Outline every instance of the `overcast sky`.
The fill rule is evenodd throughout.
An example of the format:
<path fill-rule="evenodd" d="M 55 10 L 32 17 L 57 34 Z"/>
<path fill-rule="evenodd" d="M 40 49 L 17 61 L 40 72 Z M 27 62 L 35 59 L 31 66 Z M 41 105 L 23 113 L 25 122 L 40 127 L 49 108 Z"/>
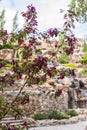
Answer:
<path fill-rule="evenodd" d="M 7 22 L 5 27 L 9 29 L 9 31 L 10 31 L 13 17 L 18 10 L 19 12 L 19 19 L 20 27 L 21 27 L 24 21 L 22 17 L 21 16 L 21 12 L 25 11 L 27 6 L 31 4 L 33 4 L 36 8 L 38 15 L 38 29 L 41 31 L 43 31 L 49 28 L 54 27 L 62 27 L 63 23 L 63 15 L 59 13 L 59 10 L 62 9 L 68 9 L 68 5 L 70 2 L 70 0 L 2 0 L 0 3 L 0 10 L 4 8 L 6 9 L 6 20 Z M 87 36 L 87 24 L 76 24 L 76 28 L 75 30 L 76 36 L 81 37 Z"/>

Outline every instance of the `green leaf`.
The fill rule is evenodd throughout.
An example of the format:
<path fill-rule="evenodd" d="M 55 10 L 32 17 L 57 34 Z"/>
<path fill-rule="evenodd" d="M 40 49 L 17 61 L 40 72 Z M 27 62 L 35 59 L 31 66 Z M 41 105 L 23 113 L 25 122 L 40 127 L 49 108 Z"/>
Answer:
<path fill-rule="evenodd" d="M 5 10 L 2 10 L 2 12 L 0 12 L 0 29 L 4 29 L 5 23 Z"/>
<path fill-rule="evenodd" d="M 17 50 L 16 57 L 17 58 L 19 58 L 19 54 Z"/>
<path fill-rule="evenodd" d="M 6 71 L 1 69 L 0 68 L 0 73 L 4 73 Z"/>
<path fill-rule="evenodd" d="M 59 96 L 57 92 L 55 92 L 54 99 L 57 99 Z"/>
<path fill-rule="evenodd" d="M 2 124 L 0 122 L 0 128 L 2 128 Z"/>
<path fill-rule="evenodd" d="M 18 24 L 17 21 L 18 17 L 18 13 L 17 11 L 13 19 L 12 32 L 16 32 L 18 28 Z"/>
<path fill-rule="evenodd" d="M 11 67 L 11 69 L 13 65 L 10 64 L 6 64 L 5 67 Z"/>
<path fill-rule="evenodd" d="M 71 68 L 76 69 L 76 68 L 75 64 L 70 63 L 68 64 L 64 64 L 65 67 L 67 67 Z"/>

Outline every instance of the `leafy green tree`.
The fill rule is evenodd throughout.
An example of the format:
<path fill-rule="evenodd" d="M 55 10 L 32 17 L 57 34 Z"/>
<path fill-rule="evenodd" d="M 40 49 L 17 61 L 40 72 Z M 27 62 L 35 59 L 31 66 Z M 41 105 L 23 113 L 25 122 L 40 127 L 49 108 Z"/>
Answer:
<path fill-rule="evenodd" d="M 75 13 L 78 18 L 80 22 L 87 22 L 87 0 L 71 0 L 71 2 L 69 6 L 71 11 L 73 11 Z"/>
<path fill-rule="evenodd" d="M 5 21 L 5 10 L 2 10 L 0 13 L 0 29 L 4 29 Z"/>
<path fill-rule="evenodd" d="M 18 29 L 18 22 L 17 24 L 18 16 L 18 12 L 17 12 L 14 17 L 13 20 L 12 31 L 11 30 L 12 33 L 17 31 Z"/>

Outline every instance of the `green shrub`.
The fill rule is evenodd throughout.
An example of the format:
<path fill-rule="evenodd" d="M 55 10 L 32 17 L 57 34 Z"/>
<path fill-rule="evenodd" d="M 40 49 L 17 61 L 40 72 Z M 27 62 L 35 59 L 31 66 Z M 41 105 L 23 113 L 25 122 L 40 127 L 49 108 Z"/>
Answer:
<path fill-rule="evenodd" d="M 83 52 L 87 52 L 87 45 L 86 41 L 84 41 L 83 48 Z"/>
<path fill-rule="evenodd" d="M 66 113 L 72 117 L 75 116 L 79 115 L 78 114 L 75 110 L 70 110 Z"/>
<path fill-rule="evenodd" d="M 87 76 L 87 69 L 83 69 L 82 72 L 83 75 Z"/>
<path fill-rule="evenodd" d="M 55 110 L 56 111 L 52 111 L 49 115 L 48 118 L 51 119 L 59 119 L 57 120 L 65 119 L 69 119 L 70 117 L 71 116 L 61 112 L 58 112 Z"/>
<path fill-rule="evenodd" d="M 7 44 L 2 44 L 4 45 L 0 44 L 0 50 L 5 49 L 14 49 L 14 46 L 11 44 L 9 43 L 5 43 Z"/>
<path fill-rule="evenodd" d="M 87 63 L 87 52 L 86 52 L 81 60 L 79 60 L 80 64 L 81 62 L 82 64 Z"/>
<path fill-rule="evenodd" d="M 57 114 L 59 113 L 55 110 L 51 112 L 48 117 L 50 119 L 57 119 Z"/>
<path fill-rule="evenodd" d="M 60 54 L 62 55 L 58 58 L 58 62 L 61 64 L 69 63 L 69 57 L 65 54 Z"/>
<path fill-rule="evenodd" d="M 76 68 L 75 64 L 71 63 L 67 63 L 69 64 L 65 64 L 64 66 L 69 68 L 76 69 Z"/>
<path fill-rule="evenodd" d="M 39 114 L 35 114 L 34 117 L 35 120 L 39 120 L 48 119 L 48 115 L 44 113 L 37 113 Z"/>
<path fill-rule="evenodd" d="M 63 113 L 60 113 L 61 117 L 61 119 L 69 119 L 71 116 L 67 114 Z"/>
<path fill-rule="evenodd" d="M 87 58 L 82 58 L 79 62 L 83 64 L 86 64 L 87 62 Z"/>
<path fill-rule="evenodd" d="M 70 117 L 77 116 L 79 114 L 74 110 L 69 110 L 67 113 L 59 112 L 55 110 L 54 110 L 48 114 L 44 113 L 41 113 L 35 114 L 33 118 L 36 120 L 40 120 L 49 119 L 55 119 L 59 120 L 64 119 L 69 119 Z"/>

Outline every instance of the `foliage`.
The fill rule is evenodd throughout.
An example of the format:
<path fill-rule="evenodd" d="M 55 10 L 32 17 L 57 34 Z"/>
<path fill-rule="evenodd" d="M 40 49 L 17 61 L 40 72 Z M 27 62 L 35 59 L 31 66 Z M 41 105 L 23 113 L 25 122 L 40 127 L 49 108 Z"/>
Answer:
<path fill-rule="evenodd" d="M 87 53 L 85 53 L 83 57 L 81 57 L 83 58 L 79 60 L 80 63 L 85 64 L 87 63 Z"/>
<path fill-rule="evenodd" d="M 57 99 L 60 95 L 61 97 L 62 91 L 62 89 L 58 89 L 55 93 L 54 98 Z"/>
<path fill-rule="evenodd" d="M 87 52 L 87 45 L 86 41 L 84 41 L 83 48 L 83 52 Z"/>
<path fill-rule="evenodd" d="M 55 110 L 53 111 L 49 114 L 49 119 L 59 119 L 57 120 L 65 119 L 69 119 L 70 117 L 70 116 L 62 112 L 59 112 Z"/>
<path fill-rule="evenodd" d="M 4 29 L 5 21 L 4 17 L 5 19 L 5 10 L 2 10 L 2 12 L 0 12 L 0 29 Z"/>
<path fill-rule="evenodd" d="M 69 59 L 68 55 L 64 54 L 63 54 L 58 58 L 58 62 L 62 64 L 69 63 Z"/>
<path fill-rule="evenodd" d="M 39 113 L 34 115 L 34 119 L 37 120 L 51 119 L 59 119 L 57 120 L 65 119 L 69 119 L 70 117 L 71 116 L 62 112 L 59 112 L 55 110 L 53 110 L 53 111 L 47 114 L 45 113 L 41 113 L 43 114 Z"/>
<path fill-rule="evenodd" d="M 48 115 L 44 113 L 37 113 L 39 114 L 35 114 L 34 117 L 35 120 L 41 120 L 48 119 Z"/>
<path fill-rule="evenodd" d="M 78 18 L 79 21 L 81 22 L 85 22 L 86 21 L 87 23 L 87 0 L 72 0 L 70 5 L 69 6 L 71 11 L 73 11 Z"/>
<path fill-rule="evenodd" d="M 5 44 L 0 44 L 0 50 L 5 49 L 14 49 L 14 45 L 13 45 L 9 43 Z"/>
<path fill-rule="evenodd" d="M 66 64 L 63 66 L 68 67 L 73 69 L 77 69 L 76 68 L 75 64 L 69 63 L 70 64 Z"/>
<path fill-rule="evenodd" d="M 72 117 L 75 116 L 79 115 L 78 114 L 75 110 L 70 110 L 66 113 Z"/>
<path fill-rule="evenodd" d="M 18 27 L 17 18 L 18 20 L 18 12 L 17 12 L 14 17 L 13 19 L 12 32 L 12 33 L 17 31 Z"/>
<path fill-rule="evenodd" d="M 87 76 L 87 69 L 84 69 L 80 72 L 85 76 Z"/>

